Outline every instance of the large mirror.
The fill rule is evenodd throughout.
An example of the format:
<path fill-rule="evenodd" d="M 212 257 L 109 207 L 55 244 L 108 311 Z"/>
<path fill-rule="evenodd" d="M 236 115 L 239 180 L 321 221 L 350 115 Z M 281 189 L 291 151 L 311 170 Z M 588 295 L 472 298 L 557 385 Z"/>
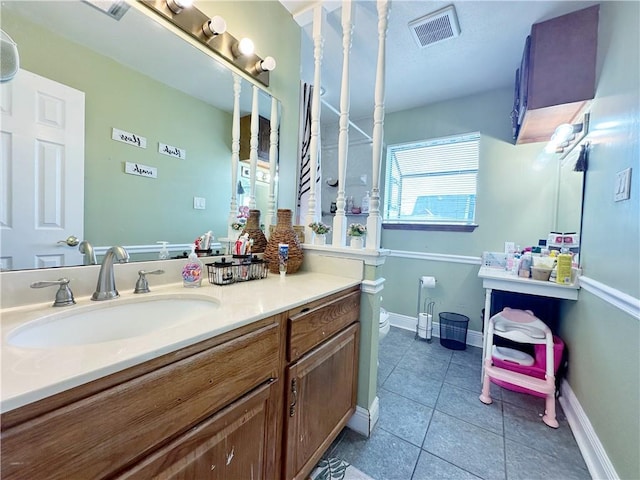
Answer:
<path fill-rule="evenodd" d="M 0 254 L 2 270 L 81 264 L 86 261 L 77 246 L 71 247 L 62 242 L 72 235 L 98 249 L 112 245 L 143 246 L 131 258 L 143 260 L 158 258 L 159 241 L 170 242 L 173 257 L 196 238 L 211 230 L 216 237 L 226 237 L 232 191 L 239 191 L 231 180 L 233 73 L 220 61 L 172 32 L 141 7 L 132 5 L 119 20 L 84 1 L 2 2 L 2 30 L 11 36 L 19 48 L 21 72 L 12 80 L 1 84 L 3 117 L 2 178 L 2 241 Z M 64 138 L 41 137 L 40 131 L 33 131 L 31 143 L 23 147 L 30 156 L 18 156 L 14 147 L 20 135 L 6 131 L 10 122 L 4 116 L 6 112 L 26 110 L 15 106 L 17 89 L 40 88 L 41 81 L 46 87 L 36 111 L 45 117 L 30 120 L 65 124 Z M 256 183 L 256 207 L 264 213 L 268 206 L 267 168 L 259 168 Z M 240 116 L 251 115 L 252 82 L 241 79 Z M 259 95 L 259 115 L 269 120 L 272 98 L 262 89 Z M 240 162 L 237 176 L 246 194 L 238 202 L 248 202 L 245 162 Z M 68 158 L 79 152 L 79 160 L 71 164 Z"/>
<path fill-rule="evenodd" d="M 582 224 L 582 213 L 585 175 L 583 170 L 585 167 L 584 165 L 576 167 L 576 163 L 580 163 L 585 161 L 577 159 L 579 158 L 581 147 L 577 146 L 566 158 L 559 161 L 558 189 L 555 225 L 555 231 L 562 233 L 575 233 L 575 237 L 579 242 Z M 578 244 L 571 247 L 574 252 L 578 252 Z"/>

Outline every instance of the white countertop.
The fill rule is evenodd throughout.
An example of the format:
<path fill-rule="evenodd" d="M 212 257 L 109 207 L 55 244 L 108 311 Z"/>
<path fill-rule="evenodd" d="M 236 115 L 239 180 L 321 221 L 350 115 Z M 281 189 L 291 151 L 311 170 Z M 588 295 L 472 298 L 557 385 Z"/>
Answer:
<path fill-rule="evenodd" d="M 482 266 L 479 271 L 478 276 L 483 279 L 483 287 L 486 289 L 492 289 L 543 296 L 572 300 L 577 300 L 580 286 L 578 281 L 570 285 L 564 285 L 553 282 L 536 280 L 519 276 L 500 268 Z"/>
<path fill-rule="evenodd" d="M 0 412 L 5 412 L 144 362 L 162 355 L 199 342 L 258 320 L 290 309 L 360 283 L 357 279 L 312 272 L 299 272 L 282 278 L 273 274 L 265 279 L 224 286 L 211 285 L 205 281 L 200 288 L 184 288 L 181 283 L 152 287 L 152 292 L 142 295 L 146 298 L 171 294 L 210 296 L 221 304 L 211 318 L 201 318 L 140 336 L 94 344 L 48 348 L 24 348 L 8 345 L 7 338 L 12 330 L 31 320 L 66 309 L 94 308 L 98 302 L 91 301 L 89 297 L 76 298 L 76 306 L 53 308 L 50 303 L 4 309 L 0 311 L 2 332 Z M 142 296 L 121 292 L 120 298 L 99 303 L 125 302 Z"/>

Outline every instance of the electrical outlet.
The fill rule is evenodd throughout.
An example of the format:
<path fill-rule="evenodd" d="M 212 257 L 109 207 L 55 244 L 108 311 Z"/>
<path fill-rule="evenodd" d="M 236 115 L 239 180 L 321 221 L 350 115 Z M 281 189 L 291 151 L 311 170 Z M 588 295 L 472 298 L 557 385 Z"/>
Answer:
<path fill-rule="evenodd" d="M 631 171 L 631 167 L 617 173 L 616 177 L 614 193 L 614 200 L 615 202 L 626 200 L 630 198 L 630 191 Z"/>
<path fill-rule="evenodd" d="M 193 208 L 196 209 L 203 209 L 203 211 L 206 207 L 206 202 L 205 198 L 199 197 L 194 197 L 193 202 Z"/>

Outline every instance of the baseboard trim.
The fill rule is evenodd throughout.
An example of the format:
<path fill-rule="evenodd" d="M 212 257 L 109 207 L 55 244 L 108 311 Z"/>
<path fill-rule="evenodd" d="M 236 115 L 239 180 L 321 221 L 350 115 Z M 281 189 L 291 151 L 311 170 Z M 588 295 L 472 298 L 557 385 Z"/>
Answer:
<path fill-rule="evenodd" d="M 559 400 L 591 476 L 594 479 L 619 479 L 614 467 L 582 407 L 566 379 L 561 385 L 561 394 Z"/>
<path fill-rule="evenodd" d="M 356 410 L 346 425 L 352 430 L 368 438 L 377 422 L 379 417 L 379 401 L 377 395 L 368 409 L 356 405 Z"/>
<path fill-rule="evenodd" d="M 400 314 L 389 312 L 389 317 L 390 325 L 415 332 L 416 330 L 417 321 L 416 317 L 408 316 Z M 474 330 L 468 330 L 467 335 L 466 344 L 471 346 L 480 347 L 480 349 L 483 345 L 482 333 Z M 433 321 L 433 337 L 439 337 L 440 326 L 439 322 Z"/>

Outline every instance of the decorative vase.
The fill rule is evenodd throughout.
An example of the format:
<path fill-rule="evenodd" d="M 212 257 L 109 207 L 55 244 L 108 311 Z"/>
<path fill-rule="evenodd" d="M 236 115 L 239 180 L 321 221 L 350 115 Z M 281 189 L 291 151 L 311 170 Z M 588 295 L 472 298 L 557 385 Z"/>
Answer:
<path fill-rule="evenodd" d="M 350 242 L 351 249 L 352 248 L 359 249 L 363 248 L 363 237 L 361 236 L 352 236 Z"/>
<path fill-rule="evenodd" d="M 287 267 L 286 274 L 296 273 L 302 264 L 303 256 L 303 252 L 297 235 L 292 225 L 292 211 L 289 209 L 278 209 L 277 214 L 277 224 L 267 243 L 264 253 L 264 258 L 268 263 L 270 272 L 277 274 L 279 271 L 278 244 L 289 244 Z"/>
<path fill-rule="evenodd" d="M 245 226 L 240 235 L 248 233 L 249 239 L 253 239 L 252 253 L 262 253 L 265 251 L 267 244 L 267 240 L 264 234 L 260 228 L 260 210 L 249 210 L 249 216 L 245 225 Z"/>
<path fill-rule="evenodd" d="M 314 245 L 326 245 L 326 234 L 324 234 L 314 233 Z"/>

